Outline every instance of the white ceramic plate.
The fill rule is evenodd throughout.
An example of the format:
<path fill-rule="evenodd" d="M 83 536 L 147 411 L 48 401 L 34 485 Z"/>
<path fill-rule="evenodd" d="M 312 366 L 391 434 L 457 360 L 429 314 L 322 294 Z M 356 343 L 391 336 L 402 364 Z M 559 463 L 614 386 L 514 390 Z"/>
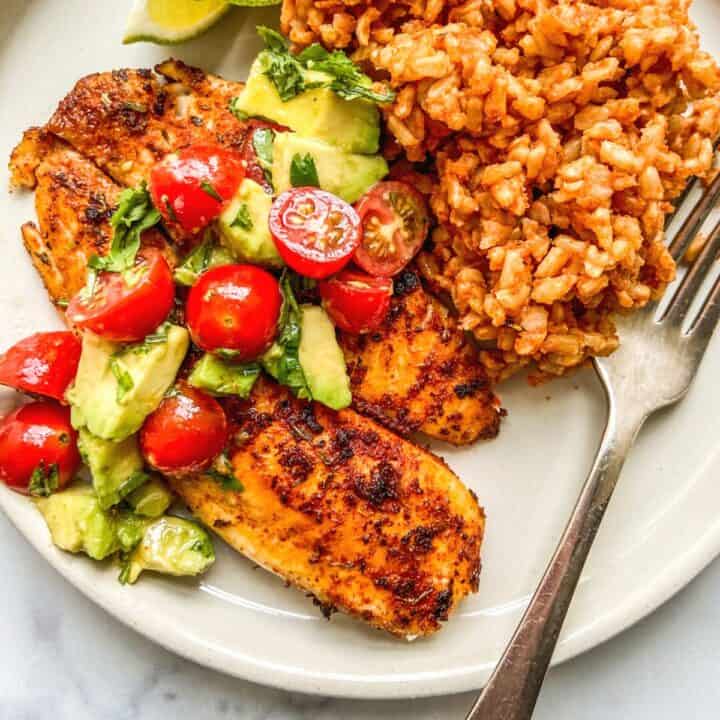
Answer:
<path fill-rule="evenodd" d="M 223 546 L 214 569 L 199 583 L 175 581 L 147 575 L 133 588 L 118 585 L 115 568 L 63 553 L 53 548 L 41 517 L 26 499 L 0 487 L 0 505 L 28 540 L 73 584 L 125 623 L 177 653 L 221 671 L 262 683 L 312 693 L 369 698 L 442 694 L 477 688 L 484 682 L 513 629 L 558 538 L 588 467 L 602 428 L 604 403 L 594 376 L 588 372 L 533 390 L 520 379 L 500 389 L 509 414 L 498 441 L 459 451 L 437 448 L 485 504 L 489 518 L 481 588 L 436 637 L 407 645 L 339 615 L 327 623 L 308 599 Z M 592 554 L 556 654 L 556 663 L 594 646 L 638 620 L 680 589 L 720 551 L 720 453 L 716 425 L 720 403 L 720 338 L 716 337 L 689 397 L 680 406 L 651 421 L 638 441 Z M 129 2 L 89 3 L 84 0 L 6 0 L 0 19 L 0 158 L 6 158 L 25 127 L 45 121 L 58 101 L 83 74 L 120 67 L 149 67 L 169 54 L 240 80 L 256 50 L 254 24 L 274 22 L 278 9 L 234 14 L 223 27 L 184 47 L 167 50 L 150 46 L 122 47 L 119 42 Z M 33 331 L 60 325 L 21 246 L 18 227 L 34 216 L 31 197 L 8 194 L 4 159 L 0 219 L 3 257 L 0 266 L 0 346 L 5 347 Z M 695 10 L 710 50 L 720 50 L 720 22 L 711 0 L 701 0 Z M 14 399 L 5 393 L 0 398 L 5 410 Z"/>

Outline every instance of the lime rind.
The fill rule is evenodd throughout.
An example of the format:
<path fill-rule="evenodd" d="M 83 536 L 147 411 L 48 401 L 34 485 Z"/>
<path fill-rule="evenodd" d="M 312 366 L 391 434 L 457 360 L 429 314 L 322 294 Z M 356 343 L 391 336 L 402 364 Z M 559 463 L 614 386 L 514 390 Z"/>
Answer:
<path fill-rule="evenodd" d="M 205 32 L 231 9 L 232 5 L 222 6 L 210 13 L 192 26 L 176 30 L 168 28 L 160 24 L 152 18 L 148 9 L 148 0 L 136 0 L 128 18 L 125 33 L 123 37 L 123 43 L 127 44 L 139 42 L 149 42 L 168 45 L 180 43 L 194 38 Z"/>
<path fill-rule="evenodd" d="M 266 7 L 281 4 L 282 0 L 227 0 L 231 5 L 239 7 Z"/>

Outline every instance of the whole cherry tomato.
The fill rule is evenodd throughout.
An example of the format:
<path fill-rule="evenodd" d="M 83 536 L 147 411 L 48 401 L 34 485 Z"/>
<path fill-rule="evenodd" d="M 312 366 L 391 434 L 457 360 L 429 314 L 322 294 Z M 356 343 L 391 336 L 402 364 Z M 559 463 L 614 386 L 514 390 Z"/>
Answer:
<path fill-rule="evenodd" d="M 14 490 L 27 494 L 47 495 L 66 486 L 80 468 L 81 460 L 77 445 L 77 435 L 70 422 L 70 409 L 50 400 L 44 400 L 27 404 L 16 410 L 0 422 L 0 479 Z"/>
<path fill-rule="evenodd" d="M 318 279 L 327 277 L 338 271 L 347 264 L 360 243 L 360 220 L 354 209 L 346 202 L 332 194 L 316 188 L 294 188 L 283 193 L 275 200 L 271 208 L 269 219 L 270 230 L 279 253 L 287 265 L 297 272 L 308 277 Z"/>
<path fill-rule="evenodd" d="M 168 224 L 177 224 L 185 231 L 193 234 L 203 229 L 221 213 L 224 205 L 236 192 L 245 174 L 240 153 L 210 143 L 192 145 L 168 156 L 154 167 L 150 176 L 150 191 L 153 202 Z"/>
<path fill-rule="evenodd" d="M 256 266 L 250 265 L 226 265 L 207 270 L 189 292 L 186 305 L 186 319 L 193 342 L 202 349 L 210 352 L 229 351 L 240 360 L 251 360 L 260 356 L 272 343 L 277 332 L 282 303 L 282 297 L 278 282 L 272 274 Z"/>
<path fill-rule="evenodd" d="M 355 205 L 362 224 L 361 242 L 354 256 L 354 262 L 369 274 L 387 277 L 394 276 L 402 270 L 418 252 L 426 238 L 429 227 L 429 215 L 424 199 L 415 189 L 406 183 L 398 181 L 382 181 L 373 186 Z"/>
<path fill-rule="evenodd" d="M 354 334 L 366 333 L 379 327 L 387 315 L 393 291 L 392 279 L 372 276 L 352 269 L 345 269 L 331 278 L 318 283 L 318 288 L 325 309 L 336 326 L 343 331 Z"/>
<path fill-rule="evenodd" d="M 175 287 L 168 263 L 158 249 L 146 248 L 138 254 L 134 267 L 122 273 L 102 271 L 97 276 L 94 288 L 90 291 L 85 287 L 71 300 L 66 313 L 69 322 L 77 328 L 89 330 L 107 340 L 118 342 L 138 342 L 154 331 L 167 317 L 173 307 Z"/>
<path fill-rule="evenodd" d="M 20 391 L 45 396 L 64 402 L 65 392 L 76 376 L 82 345 L 73 333 L 66 331 L 36 333 L 17 343 L 0 356 L 0 384 L 8 386 Z"/>
<path fill-rule="evenodd" d="M 207 468 L 222 451 L 227 441 L 228 427 L 225 414 L 219 403 L 211 396 L 181 382 L 175 389 L 145 421 L 140 433 L 140 442 L 142 453 L 150 466 L 166 474 L 182 474 L 200 471 Z"/>

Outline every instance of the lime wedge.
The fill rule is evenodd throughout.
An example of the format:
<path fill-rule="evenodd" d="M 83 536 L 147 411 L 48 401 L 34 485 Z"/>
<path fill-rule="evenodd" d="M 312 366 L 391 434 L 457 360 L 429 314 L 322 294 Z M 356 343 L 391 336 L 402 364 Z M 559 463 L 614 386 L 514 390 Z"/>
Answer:
<path fill-rule="evenodd" d="M 188 40 L 201 34 L 221 18 L 232 6 L 225 0 L 135 0 L 135 4 L 129 16 L 123 42 L 128 43 L 144 41 L 166 44 L 173 44 Z"/>

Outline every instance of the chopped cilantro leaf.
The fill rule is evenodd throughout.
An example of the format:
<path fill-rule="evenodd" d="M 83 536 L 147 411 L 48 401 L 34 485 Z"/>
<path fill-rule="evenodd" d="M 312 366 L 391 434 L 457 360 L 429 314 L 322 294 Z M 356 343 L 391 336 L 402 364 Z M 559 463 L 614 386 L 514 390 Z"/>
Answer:
<path fill-rule="evenodd" d="M 259 128 L 254 131 L 252 137 L 252 142 L 254 150 L 260 166 L 263 171 L 267 184 L 272 188 L 272 170 L 273 159 L 274 131 L 268 128 Z"/>
<path fill-rule="evenodd" d="M 176 212 L 172 204 L 167 196 L 163 196 L 163 201 L 169 217 L 171 221 L 177 223 L 178 219 Z"/>
<path fill-rule="evenodd" d="M 151 334 L 146 337 L 139 347 L 140 351 L 145 352 L 148 345 L 154 345 L 167 342 L 169 328 L 167 324 L 163 324 L 156 332 Z"/>
<path fill-rule="evenodd" d="M 251 231 L 253 228 L 253 222 L 249 212 L 249 209 L 247 203 L 242 203 L 239 208 L 236 217 L 229 226 L 234 227 L 247 231 Z"/>
<path fill-rule="evenodd" d="M 293 187 L 305 187 L 309 186 L 316 187 L 320 186 L 317 169 L 313 158 L 310 153 L 303 155 L 296 153 L 292 159 L 290 167 L 290 180 Z"/>
<path fill-rule="evenodd" d="M 296 56 L 299 62 L 306 67 L 313 67 L 313 63 L 324 60 L 328 57 L 329 52 L 317 42 L 307 47 Z"/>
<path fill-rule="evenodd" d="M 373 89 L 372 82 L 345 53 L 339 50 L 329 52 L 318 44 L 311 45 L 297 55 L 291 55 L 287 41 L 279 33 L 266 27 L 260 26 L 258 32 L 265 43 L 265 49 L 260 56 L 264 74 L 270 78 L 284 102 L 309 89 L 319 87 L 328 87 L 340 97 L 346 100 L 361 98 L 377 103 L 391 103 L 395 96 L 393 91 L 378 92 Z M 305 70 L 323 72 L 331 78 L 327 81 L 306 82 Z"/>
<path fill-rule="evenodd" d="M 249 117 L 248 114 L 239 107 L 239 97 L 232 97 L 228 104 L 228 108 L 231 113 L 241 122 L 245 121 Z"/>
<path fill-rule="evenodd" d="M 290 100 L 305 89 L 305 84 L 301 65 L 289 51 L 288 42 L 276 31 L 264 26 L 258 26 L 257 30 L 265 44 L 265 50 L 259 55 L 264 74 L 268 76 L 275 86 L 283 102 Z"/>
<path fill-rule="evenodd" d="M 201 189 L 208 195 L 219 202 L 222 202 L 222 198 L 210 182 L 206 180 L 202 180 L 200 184 Z"/>
<path fill-rule="evenodd" d="M 236 350 L 224 348 L 219 348 L 213 351 L 213 353 L 223 360 L 231 362 L 235 361 L 240 353 Z"/>
<path fill-rule="evenodd" d="M 260 25 L 256 29 L 265 44 L 266 49 L 276 52 L 284 52 L 289 51 L 289 43 L 279 32 L 269 27 Z"/>
<path fill-rule="evenodd" d="M 231 490 L 240 492 L 244 490 L 244 488 L 234 475 L 228 473 L 224 473 L 211 468 L 204 473 L 213 480 L 219 483 L 224 490 Z"/>
<path fill-rule="evenodd" d="M 125 397 L 134 387 L 134 382 L 132 377 L 125 367 L 121 363 L 120 359 L 116 356 L 113 356 L 110 361 L 110 367 L 111 371 L 118 383 L 116 396 L 118 403 L 122 403 Z"/>
<path fill-rule="evenodd" d="M 38 497 L 47 497 L 59 489 L 59 469 L 56 463 L 46 467 L 45 461 L 41 461 L 39 465 L 36 467 L 31 476 L 28 488 L 30 495 Z"/>
<path fill-rule="evenodd" d="M 312 45 L 304 51 L 306 68 L 322 72 L 334 77 L 329 84 L 330 89 L 345 100 L 352 100 L 358 98 L 363 98 L 378 103 L 389 103 L 394 99 L 394 94 L 391 90 L 381 94 L 372 89 L 372 81 L 368 76 L 361 72 L 357 65 L 342 51 L 337 50 L 330 53 L 318 45 Z"/>
<path fill-rule="evenodd" d="M 167 321 L 161 325 L 155 332 L 148 335 L 141 342 L 128 346 L 121 353 L 147 354 L 151 350 L 152 346 L 167 342 L 170 325 Z"/>
<path fill-rule="evenodd" d="M 261 357 L 260 361 L 263 368 L 280 383 L 288 387 L 298 397 L 302 399 L 313 399 L 299 359 L 299 350 L 301 335 L 301 312 L 293 291 L 290 274 L 285 272 L 280 281 L 283 302 L 279 327 L 279 333 L 275 341 L 268 351 Z"/>
<path fill-rule="evenodd" d="M 131 565 L 129 557 L 124 554 L 121 558 L 121 571 L 118 577 L 118 580 L 120 584 L 124 585 L 128 583 L 130 578 L 131 569 Z"/>
<path fill-rule="evenodd" d="M 232 490 L 241 492 L 245 489 L 236 477 L 234 471 L 231 461 L 225 450 L 216 459 L 212 467 L 205 472 L 206 475 L 221 485 L 224 490 Z"/>
<path fill-rule="evenodd" d="M 161 218 L 160 214 L 153 205 L 145 181 L 137 188 L 128 188 L 120 194 L 118 207 L 112 216 L 110 221 L 113 232 L 109 254 L 103 257 L 93 256 L 88 263 L 90 269 L 96 271 L 122 272 L 132 267 L 140 246 L 140 239 L 143 232 L 159 223 Z M 94 286 L 94 278 L 90 277 L 86 290 L 91 297 Z"/>
<path fill-rule="evenodd" d="M 271 167 L 273 162 L 273 155 L 274 133 L 270 128 L 259 128 L 254 131 L 252 140 L 253 144 L 253 148 L 258 159 L 262 163 L 264 167 Z"/>

